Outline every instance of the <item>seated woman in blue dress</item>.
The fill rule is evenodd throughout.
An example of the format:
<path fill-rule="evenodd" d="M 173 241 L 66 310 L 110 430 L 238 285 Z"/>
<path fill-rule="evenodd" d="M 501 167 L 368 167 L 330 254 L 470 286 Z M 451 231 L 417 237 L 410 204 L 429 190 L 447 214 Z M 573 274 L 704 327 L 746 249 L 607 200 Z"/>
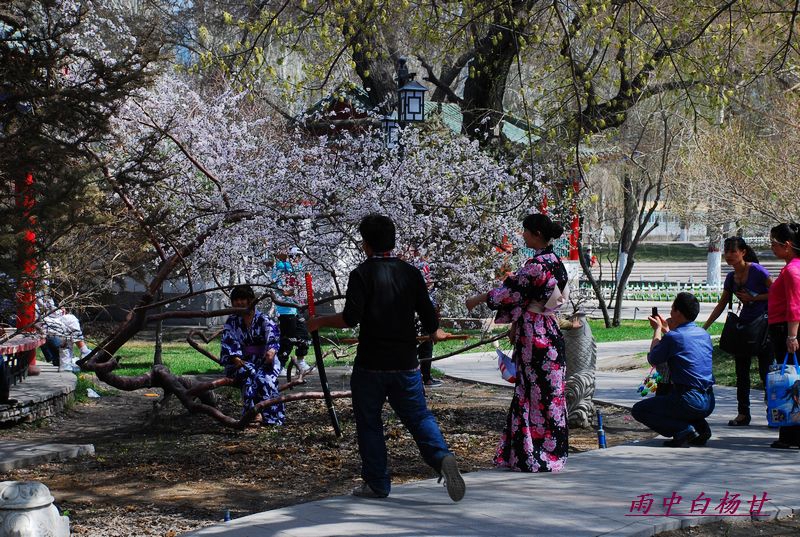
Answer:
<path fill-rule="evenodd" d="M 255 307 L 255 293 L 249 285 L 239 285 L 232 290 L 231 297 L 232 306 L 236 308 L 247 308 L 243 314 L 230 315 L 225 324 L 221 344 L 221 362 L 225 369 L 226 376 L 234 379 L 240 384 L 243 402 L 243 414 L 262 401 L 279 396 L 278 379 L 281 368 L 280 363 L 275 357 L 279 349 L 279 332 L 276 323 Z M 285 417 L 284 405 L 281 403 L 264 408 L 260 414 L 263 425 L 282 425 Z"/>

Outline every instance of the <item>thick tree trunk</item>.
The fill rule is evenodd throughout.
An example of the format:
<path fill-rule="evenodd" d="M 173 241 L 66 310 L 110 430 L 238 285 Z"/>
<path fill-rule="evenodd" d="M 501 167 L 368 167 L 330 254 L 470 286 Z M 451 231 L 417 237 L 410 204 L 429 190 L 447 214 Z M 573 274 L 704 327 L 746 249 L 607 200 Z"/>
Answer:
<path fill-rule="evenodd" d="M 502 24 L 500 20 L 515 21 L 515 11 L 526 2 L 514 2 L 512 8 L 498 8 L 494 19 L 499 22 L 492 26 L 488 33 L 476 43 L 474 56 L 469 66 L 469 76 L 465 82 L 462 109 L 463 120 L 462 125 L 462 133 L 485 144 L 501 134 L 495 131 L 502 119 L 504 108 L 504 98 L 507 85 L 508 74 L 519 51 L 519 45 L 515 31 L 508 23 Z"/>
<path fill-rule="evenodd" d="M 395 65 L 399 55 L 393 46 L 389 46 L 390 53 L 387 59 L 382 58 L 380 54 L 367 54 L 379 50 L 374 42 L 364 34 L 359 34 L 354 40 L 354 45 L 357 45 L 358 52 L 355 47 L 351 47 L 352 58 L 356 68 L 356 72 L 369 96 L 371 104 L 383 115 L 388 115 L 395 109 L 397 102 L 395 75 Z M 385 38 L 383 42 L 389 42 Z"/>
<path fill-rule="evenodd" d="M 397 107 L 397 85 L 395 79 L 397 61 L 400 56 L 392 28 L 388 25 L 379 29 L 372 26 L 370 19 L 371 13 L 356 12 L 360 22 L 356 27 L 345 25 L 342 29 L 343 35 L 350 43 L 349 49 L 356 73 L 360 79 L 363 87 L 368 94 L 371 105 L 382 115 L 388 115 Z"/>
<path fill-rule="evenodd" d="M 532 2 L 518 0 L 495 9 L 495 24 L 490 25 L 485 35 L 476 40 L 474 50 L 467 50 L 444 66 L 440 75 L 436 79 L 437 84 L 432 97 L 434 101 L 460 102 L 463 117 L 462 133 L 485 144 L 497 136 L 496 129 L 502 118 L 504 110 L 504 99 L 509 72 L 519 51 L 517 36 L 522 29 L 516 27 L 518 21 L 526 19 L 522 15 L 530 9 Z M 357 30 L 356 36 L 351 37 L 351 55 L 356 67 L 356 72 L 369 95 L 371 104 L 384 114 L 394 110 L 396 85 L 394 79 L 395 64 L 399 55 L 395 37 L 386 31 L 378 35 L 362 30 Z M 463 100 L 455 95 L 451 87 L 460 73 L 469 64 L 470 75 L 465 82 Z M 389 58 L 376 57 L 368 53 L 388 49 Z M 433 75 L 431 66 L 427 65 L 430 80 Z M 345 38 L 348 31 L 345 27 Z"/>
<path fill-rule="evenodd" d="M 722 231 L 718 226 L 709 225 L 707 229 L 709 238 L 707 260 L 707 274 L 706 281 L 707 285 L 719 288 L 721 284 L 721 253 Z"/>

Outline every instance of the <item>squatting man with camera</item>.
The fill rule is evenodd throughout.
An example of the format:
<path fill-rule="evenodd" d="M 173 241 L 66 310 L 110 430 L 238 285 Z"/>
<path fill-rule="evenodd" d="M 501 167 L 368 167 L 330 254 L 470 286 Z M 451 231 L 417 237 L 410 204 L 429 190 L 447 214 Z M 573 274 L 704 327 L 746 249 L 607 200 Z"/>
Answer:
<path fill-rule="evenodd" d="M 711 437 L 711 429 L 706 419 L 714 410 L 715 402 L 713 390 L 714 378 L 712 372 L 712 343 L 709 334 L 694 322 L 700 312 L 700 304 L 695 296 L 687 292 L 681 292 L 676 297 L 672 305 L 669 319 L 664 319 L 655 309 L 648 319 L 654 333 L 647 359 L 652 366 L 668 366 L 670 383 L 663 387 L 659 385 L 657 395 L 636 403 L 632 409 L 633 417 L 661 435 L 672 438 L 663 443 L 668 447 L 704 446 Z"/>

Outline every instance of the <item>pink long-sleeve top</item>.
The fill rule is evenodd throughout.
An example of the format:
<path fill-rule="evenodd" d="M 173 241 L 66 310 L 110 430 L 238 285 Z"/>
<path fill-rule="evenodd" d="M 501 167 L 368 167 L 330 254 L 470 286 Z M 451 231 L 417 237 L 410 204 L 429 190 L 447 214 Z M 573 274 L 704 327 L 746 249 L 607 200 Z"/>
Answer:
<path fill-rule="evenodd" d="M 800 258 L 795 257 L 781 271 L 778 277 L 770 287 L 768 293 L 768 324 L 774 324 L 784 322 L 800 321 Z"/>

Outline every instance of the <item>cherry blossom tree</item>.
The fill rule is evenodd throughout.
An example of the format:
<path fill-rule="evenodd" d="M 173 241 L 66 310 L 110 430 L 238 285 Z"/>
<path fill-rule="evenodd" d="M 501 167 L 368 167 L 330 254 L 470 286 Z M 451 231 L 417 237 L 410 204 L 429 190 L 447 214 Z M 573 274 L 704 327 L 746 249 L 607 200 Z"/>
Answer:
<path fill-rule="evenodd" d="M 283 244 L 299 244 L 305 251 L 319 288 L 341 293 L 348 272 L 362 259 L 356 229 L 361 218 L 372 211 L 391 215 L 398 225 L 399 252 L 416 249 L 432 266 L 452 296 L 461 296 L 487 279 L 502 259 L 491 254 L 493 244 L 516 231 L 521 217 L 538 202 L 540 173 L 524 163 L 503 161 L 484 152 L 477 143 L 434 124 L 404 131 L 400 147 L 388 151 L 378 133 L 370 132 L 316 138 L 269 115 L 250 95 L 223 85 L 202 90 L 180 75 L 163 74 L 152 89 L 140 92 L 122 107 L 113 122 L 116 132 L 93 153 L 102 168 L 109 211 L 121 215 L 117 236 L 144 236 L 149 244 L 149 282 L 132 313 L 81 365 L 121 389 L 157 385 L 174 394 L 192 411 L 206 412 L 230 426 L 242 426 L 244 421 L 224 418 L 201 403 L 187 401 L 217 386 L 200 388 L 158 366 L 144 376 L 128 380 L 114 375 L 114 353 L 148 323 L 173 317 L 217 317 L 237 310 L 188 311 L 177 308 L 158 313 L 156 309 L 208 291 L 200 282 L 226 282 L 226 274 L 256 274 L 269 252 Z M 158 288 L 169 278 L 185 278 L 191 287 L 185 296 L 156 301 Z"/>

